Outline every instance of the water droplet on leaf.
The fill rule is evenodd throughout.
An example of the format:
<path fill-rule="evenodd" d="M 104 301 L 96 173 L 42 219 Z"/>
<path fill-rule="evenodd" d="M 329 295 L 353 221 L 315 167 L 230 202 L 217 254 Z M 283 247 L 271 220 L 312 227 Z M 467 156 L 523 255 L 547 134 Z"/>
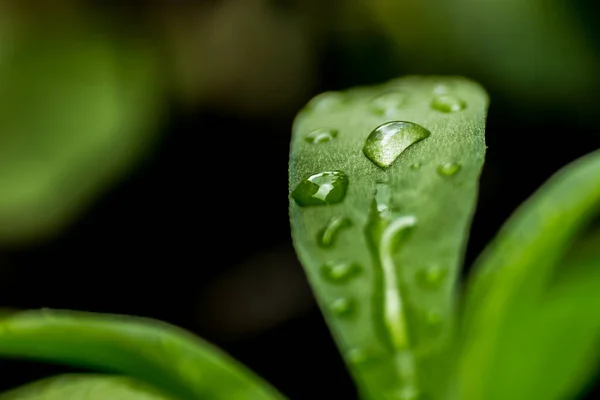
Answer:
<path fill-rule="evenodd" d="M 376 189 L 375 196 L 374 200 L 377 212 L 379 213 L 380 217 L 389 217 L 391 212 L 392 193 L 392 189 L 390 185 L 384 182 L 377 182 L 376 185 Z"/>
<path fill-rule="evenodd" d="M 411 386 L 408 386 L 384 395 L 385 400 L 418 400 L 419 396 L 418 392 Z"/>
<path fill-rule="evenodd" d="M 420 163 L 415 163 L 410 166 L 410 169 L 415 170 L 419 170 L 422 166 L 422 164 Z"/>
<path fill-rule="evenodd" d="M 425 315 L 425 320 L 429 326 L 438 326 L 442 321 L 442 315 L 440 311 L 435 309 L 430 309 L 432 310 L 427 311 Z"/>
<path fill-rule="evenodd" d="M 418 283 L 422 288 L 430 290 L 434 290 L 439 288 L 445 279 L 447 275 L 447 269 L 440 266 L 435 265 L 421 270 L 417 273 L 417 279 Z"/>
<path fill-rule="evenodd" d="M 305 141 L 316 144 L 325 142 L 329 141 L 333 139 L 338 135 L 339 131 L 335 129 L 331 128 L 322 128 L 311 131 L 305 137 Z"/>
<path fill-rule="evenodd" d="M 392 116 L 399 110 L 406 105 L 408 96 L 404 93 L 400 92 L 389 92 L 381 95 L 372 100 L 370 104 L 370 107 L 373 112 L 379 115 L 386 116 Z"/>
<path fill-rule="evenodd" d="M 345 197 L 349 181 L 347 176 L 342 171 L 332 171 L 328 172 L 323 172 L 311 175 L 300 183 L 297 186 L 291 194 L 292 197 L 299 206 L 313 206 L 320 205 L 335 204 L 343 201 Z"/>
<path fill-rule="evenodd" d="M 307 107 L 316 110 L 324 110 L 338 107 L 347 104 L 348 100 L 347 96 L 339 92 L 325 92 L 315 97 L 308 103 Z"/>
<path fill-rule="evenodd" d="M 350 227 L 352 224 L 350 219 L 345 217 L 339 216 L 333 216 L 328 222 L 325 228 L 319 232 L 317 243 L 321 247 L 327 248 L 333 246 L 338 237 L 339 233 L 343 228 Z"/>
<path fill-rule="evenodd" d="M 434 110 L 446 113 L 458 112 L 466 108 L 466 104 L 463 100 L 456 96 L 449 94 L 440 94 L 433 99 L 431 106 Z"/>
<path fill-rule="evenodd" d="M 346 298 L 338 298 L 331 303 L 329 307 L 333 314 L 339 317 L 347 317 L 351 315 L 355 312 L 356 308 L 356 303 L 352 299 Z"/>
<path fill-rule="evenodd" d="M 373 130 L 367 139 L 363 148 L 363 152 L 367 158 L 379 167 L 384 169 L 390 167 L 393 162 L 410 146 L 426 138 L 431 134 L 428 130 L 421 126 L 410 122 L 400 121 L 393 121 L 382 125 Z"/>
<path fill-rule="evenodd" d="M 459 172 L 461 168 L 460 164 L 452 162 L 446 162 L 438 166 L 437 170 L 440 175 L 445 176 L 452 176 Z"/>
<path fill-rule="evenodd" d="M 351 262 L 332 262 L 324 265 L 321 269 L 322 274 L 325 279 L 332 283 L 345 283 L 354 277 L 361 273 L 361 267 L 357 263 Z"/>
<path fill-rule="evenodd" d="M 359 366 L 364 364 L 369 361 L 370 357 L 369 353 L 363 349 L 359 348 L 354 348 L 349 350 L 346 354 L 346 358 L 351 365 Z"/>

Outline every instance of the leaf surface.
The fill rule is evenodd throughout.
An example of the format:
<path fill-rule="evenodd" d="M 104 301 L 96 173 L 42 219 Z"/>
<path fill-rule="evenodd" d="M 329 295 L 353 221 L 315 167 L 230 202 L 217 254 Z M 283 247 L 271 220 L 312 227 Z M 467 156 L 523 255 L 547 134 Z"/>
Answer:
<path fill-rule="evenodd" d="M 284 398 L 252 372 L 212 345 L 183 330 L 159 321 L 141 318 L 58 310 L 42 310 L 21 312 L 0 318 L 0 356 L 42 360 L 121 373 L 152 384 L 179 399 L 268 400 Z"/>
<path fill-rule="evenodd" d="M 560 170 L 514 213 L 476 262 L 468 284 L 461 329 L 462 349 L 458 379 L 461 399 L 527 399 L 532 398 L 555 399 L 572 398 L 588 380 L 598 362 L 600 337 L 600 239 L 597 232 L 589 233 L 590 224 L 600 209 L 600 153 L 596 152 L 579 159 Z"/>
<path fill-rule="evenodd" d="M 487 93 L 477 84 L 462 77 L 409 76 L 372 87 L 360 87 L 341 92 L 328 92 L 315 97 L 301 112 L 294 123 L 289 166 L 290 216 L 295 248 L 331 330 L 364 398 L 405 398 L 437 388 L 446 361 L 440 355 L 445 349 L 452 330 L 456 279 L 462 259 L 477 195 L 478 181 L 485 154 L 484 129 L 488 103 Z"/>

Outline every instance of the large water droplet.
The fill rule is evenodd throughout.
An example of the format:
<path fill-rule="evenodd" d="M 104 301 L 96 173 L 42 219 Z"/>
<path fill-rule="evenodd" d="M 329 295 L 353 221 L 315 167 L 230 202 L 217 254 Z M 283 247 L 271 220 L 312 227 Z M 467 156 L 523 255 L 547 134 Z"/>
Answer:
<path fill-rule="evenodd" d="M 433 290 L 438 289 L 444 281 L 447 275 L 447 269 L 437 265 L 436 265 L 423 269 L 418 272 L 416 277 L 419 285 L 424 289 Z"/>
<path fill-rule="evenodd" d="M 379 330 L 384 333 L 386 342 L 395 350 L 403 350 L 407 348 L 409 340 L 405 317 L 403 299 L 401 294 L 397 268 L 394 261 L 395 252 L 405 239 L 408 231 L 416 225 L 416 218 L 411 215 L 395 215 L 389 205 L 386 192 L 389 188 L 389 185 L 378 185 L 365 231 L 375 268 L 380 278 L 374 281 L 381 287 L 375 288 L 374 293 L 384 293 L 377 301 L 380 312 L 376 313 L 376 324 L 383 327 Z"/>
<path fill-rule="evenodd" d="M 373 130 L 367 139 L 363 148 L 363 153 L 377 166 L 384 169 L 390 167 L 393 162 L 410 146 L 428 137 L 431 133 L 422 126 L 410 122 L 400 121 L 393 121 L 382 125 Z"/>
<path fill-rule="evenodd" d="M 346 298 L 338 298 L 332 302 L 329 306 L 329 308 L 334 315 L 340 317 L 348 317 L 355 313 L 356 307 L 356 303 L 352 299 Z"/>
<path fill-rule="evenodd" d="M 350 227 L 352 224 L 350 219 L 345 217 L 339 216 L 333 216 L 328 222 L 325 228 L 319 232 L 317 242 L 320 247 L 327 248 L 333 246 L 338 237 L 339 233 L 343 228 Z"/>
<path fill-rule="evenodd" d="M 329 141 L 333 139 L 338 135 L 339 131 L 335 129 L 331 128 L 322 128 L 311 131 L 305 137 L 305 141 L 312 143 L 321 143 Z"/>
<path fill-rule="evenodd" d="M 460 164 L 452 162 L 445 162 L 438 166 L 437 170 L 440 175 L 449 177 L 454 175 L 459 172 L 461 168 Z"/>
<path fill-rule="evenodd" d="M 407 104 L 407 100 L 408 98 L 407 94 L 400 92 L 390 92 L 381 95 L 375 98 L 371 101 L 370 106 L 371 110 L 376 114 L 389 117 L 395 114 Z"/>
<path fill-rule="evenodd" d="M 456 96 L 449 94 L 440 94 L 434 98 L 430 106 L 435 110 L 446 113 L 450 113 L 460 111 L 466 108 L 466 104 L 463 100 Z"/>
<path fill-rule="evenodd" d="M 346 283 L 354 277 L 360 274 L 362 269 L 359 264 L 352 262 L 331 262 L 323 265 L 321 269 L 321 273 L 325 279 L 332 283 Z"/>
<path fill-rule="evenodd" d="M 327 172 L 323 172 L 311 175 L 300 183 L 291 194 L 291 195 L 299 206 L 310 206 L 331 204 L 335 204 L 344 200 L 349 182 L 348 178 L 342 171 L 331 171 Z"/>

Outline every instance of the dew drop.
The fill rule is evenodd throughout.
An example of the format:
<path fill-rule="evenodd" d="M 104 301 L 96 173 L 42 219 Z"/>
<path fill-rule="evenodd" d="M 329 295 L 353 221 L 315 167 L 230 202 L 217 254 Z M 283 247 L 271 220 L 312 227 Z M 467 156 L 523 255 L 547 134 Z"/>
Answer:
<path fill-rule="evenodd" d="M 389 92 L 381 95 L 373 99 L 370 104 L 370 108 L 375 114 L 389 117 L 393 115 L 407 104 L 407 100 L 408 96 L 404 93 L 400 92 Z"/>
<path fill-rule="evenodd" d="M 349 350 L 346 354 L 346 358 L 351 365 L 358 366 L 363 365 L 369 361 L 371 357 L 368 352 L 363 349 L 359 348 L 354 348 Z"/>
<path fill-rule="evenodd" d="M 331 91 L 322 93 L 316 96 L 308 103 L 307 107 L 314 110 L 325 110 L 339 107 L 347 103 L 349 98 L 340 92 L 335 92 Z"/>
<path fill-rule="evenodd" d="M 339 131 L 335 129 L 331 128 L 321 128 L 312 131 L 308 133 L 305 137 L 305 141 L 316 144 L 326 142 L 332 140 L 337 137 Z"/>
<path fill-rule="evenodd" d="M 433 308 L 425 312 L 423 316 L 423 321 L 425 324 L 427 332 L 431 335 L 437 336 L 442 332 L 443 324 L 443 316 L 442 312 L 438 309 Z"/>
<path fill-rule="evenodd" d="M 379 310 L 374 324 L 381 327 L 379 331 L 383 333 L 385 342 L 393 349 L 400 351 L 406 349 L 409 341 L 403 301 L 398 278 L 398 271 L 394 259 L 396 251 L 404 241 L 409 230 L 413 228 L 417 222 L 416 218 L 411 215 L 395 215 L 381 198 L 385 198 L 385 192 L 379 192 L 387 186 L 379 186 L 373 201 L 368 223 L 365 232 L 374 263 L 376 273 L 381 277 L 375 281 L 378 286 L 373 292 L 385 294 L 377 299 L 376 306 Z"/>
<path fill-rule="evenodd" d="M 376 185 L 376 189 L 375 196 L 374 200 L 377 212 L 380 217 L 389 217 L 391 214 L 392 190 L 391 186 L 385 182 L 377 182 Z"/>
<path fill-rule="evenodd" d="M 420 398 L 418 392 L 411 386 L 407 386 L 395 391 L 393 391 L 384 395 L 385 400 L 417 400 Z"/>
<path fill-rule="evenodd" d="M 452 162 L 445 162 L 438 166 L 437 170 L 440 175 L 449 177 L 454 175 L 459 172 L 461 168 L 460 164 Z"/>
<path fill-rule="evenodd" d="M 440 94 L 433 99 L 431 106 L 434 110 L 446 113 L 458 112 L 466 108 L 466 104 L 463 100 L 456 96 L 449 94 Z"/>
<path fill-rule="evenodd" d="M 356 303 L 352 299 L 346 298 L 338 298 L 332 302 L 329 306 L 329 308 L 334 315 L 340 317 L 348 317 L 355 313 L 356 307 Z"/>
<path fill-rule="evenodd" d="M 418 283 L 422 288 L 430 290 L 434 290 L 439 288 L 444 281 L 447 275 L 447 269 L 440 266 L 435 265 L 421 270 L 418 272 L 416 278 Z"/>
<path fill-rule="evenodd" d="M 439 95 L 445 95 L 449 93 L 450 91 L 450 89 L 448 85 L 442 84 L 437 84 L 434 89 L 433 92 L 434 94 Z"/>
<path fill-rule="evenodd" d="M 422 165 L 421 163 L 415 163 L 410 166 L 410 169 L 415 170 L 417 170 L 421 169 Z"/>
<path fill-rule="evenodd" d="M 339 216 L 333 216 L 328 222 L 325 228 L 319 232 L 317 242 L 319 246 L 324 248 L 328 248 L 334 245 L 341 230 L 344 228 L 350 227 L 352 224 L 350 219 L 345 217 Z"/>
<path fill-rule="evenodd" d="M 393 121 L 382 125 L 373 130 L 368 137 L 363 148 L 363 152 L 367 158 L 379 167 L 384 169 L 390 167 L 393 162 L 410 146 L 426 138 L 431 134 L 428 130 L 421 126 L 410 122 L 400 121 Z"/>
<path fill-rule="evenodd" d="M 328 281 L 332 283 L 345 283 L 349 281 L 353 278 L 361 273 L 362 269 L 359 264 L 352 262 L 332 262 L 326 264 L 322 266 L 321 271 L 322 276 Z"/>
<path fill-rule="evenodd" d="M 439 326 L 442 322 L 442 315 L 440 311 L 436 309 L 431 309 L 426 312 L 425 316 L 425 320 L 427 324 L 431 327 L 435 327 Z"/>
<path fill-rule="evenodd" d="M 310 206 L 333 204 L 339 203 L 344 200 L 349 182 L 348 178 L 342 171 L 330 171 L 313 174 L 298 184 L 291 195 L 298 205 L 303 207 Z"/>

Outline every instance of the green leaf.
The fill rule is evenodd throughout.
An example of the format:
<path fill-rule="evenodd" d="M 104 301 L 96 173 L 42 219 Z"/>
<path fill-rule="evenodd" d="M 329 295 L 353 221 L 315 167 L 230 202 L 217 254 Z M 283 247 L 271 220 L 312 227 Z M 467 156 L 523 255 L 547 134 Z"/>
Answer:
<path fill-rule="evenodd" d="M 465 400 L 486 399 L 555 399 L 572 398 L 591 374 L 591 368 L 597 361 L 600 332 L 600 295 L 600 253 L 598 249 L 598 235 L 580 237 L 600 208 L 600 153 L 593 153 L 572 163 L 557 173 L 516 211 L 477 261 L 467 289 L 462 328 L 462 354 L 458 371 L 460 398 Z"/>
<path fill-rule="evenodd" d="M 44 239 L 57 233 L 89 208 L 96 198 L 108 190 L 138 162 L 144 157 L 156 139 L 164 105 L 164 89 L 159 54 L 148 40 L 118 34 L 96 15 L 83 14 L 74 19 L 54 20 L 55 16 L 39 21 L 20 16 L 17 23 L 0 27 L 0 42 L 6 42 L 0 54 L 0 194 L 0 243 L 11 244 Z"/>
<path fill-rule="evenodd" d="M 461 77 L 428 77 L 410 76 L 372 87 L 363 87 L 337 93 L 325 93 L 312 100 L 294 122 L 289 168 L 290 216 L 295 247 L 334 337 L 365 399 L 408 398 L 416 392 L 430 393 L 438 388 L 446 361 L 441 355 L 447 345 L 453 323 L 455 285 L 477 196 L 478 181 L 485 153 L 484 128 L 488 102 L 487 94 L 478 84 Z"/>
<path fill-rule="evenodd" d="M 45 379 L 23 386 L 0 395 L 0 400 L 127 400 L 176 400 L 166 396 L 147 385 L 132 379 L 120 376 L 92 374 L 70 374 Z"/>
<path fill-rule="evenodd" d="M 362 0 L 371 10 L 384 30 L 388 31 L 398 45 L 398 57 L 405 68 L 426 71 L 458 70 L 476 75 L 497 86 L 514 104 L 527 102 L 543 110 L 542 104 L 569 107 L 575 104 L 585 110 L 594 110 L 593 101 L 599 81 L 597 72 L 600 60 L 581 20 L 575 13 L 573 2 L 547 0 L 476 2 L 465 3 L 457 0 L 448 0 L 443 2 L 400 0 Z"/>
<path fill-rule="evenodd" d="M 234 399 L 255 400 L 282 399 L 281 395 L 258 377 L 224 353 L 208 343 L 178 328 L 158 321 L 140 318 L 68 311 L 43 310 L 17 313 L 0 319 L 0 356 L 36 359 L 117 372 L 148 382 L 180 399 Z"/>

